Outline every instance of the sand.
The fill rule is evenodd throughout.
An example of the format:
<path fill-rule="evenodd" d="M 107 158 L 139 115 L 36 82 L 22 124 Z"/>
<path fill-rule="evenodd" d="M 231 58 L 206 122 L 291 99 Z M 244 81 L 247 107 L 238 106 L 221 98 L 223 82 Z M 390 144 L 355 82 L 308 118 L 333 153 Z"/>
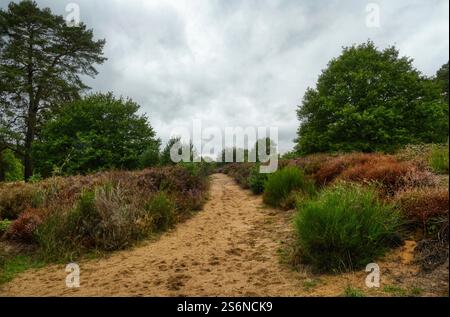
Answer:
<path fill-rule="evenodd" d="M 0 296 L 341 296 L 348 285 L 361 289 L 369 295 L 381 295 L 382 289 L 365 289 L 365 279 L 367 274 L 364 270 L 338 275 L 314 275 L 305 266 L 295 269 L 285 261 L 291 251 L 293 211 L 286 212 L 265 208 L 260 197 L 242 189 L 230 178 L 222 174 L 212 175 L 212 181 L 210 197 L 203 210 L 160 237 L 157 241 L 149 241 L 130 250 L 115 252 L 110 257 L 78 262 L 80 269 L 80 288 L 72 289 L 66 287 L 65 265 L 54 265 L 39 269 L 28 270 L 0 288 Z M 411 264 L 411 243 L 395 251 L 380 263 L 383 284 L 400 283 L 410 287 L 419 273 L 417 267 Z M 448 284 L 437 287 L 442 290 L 448 289 Z"/>

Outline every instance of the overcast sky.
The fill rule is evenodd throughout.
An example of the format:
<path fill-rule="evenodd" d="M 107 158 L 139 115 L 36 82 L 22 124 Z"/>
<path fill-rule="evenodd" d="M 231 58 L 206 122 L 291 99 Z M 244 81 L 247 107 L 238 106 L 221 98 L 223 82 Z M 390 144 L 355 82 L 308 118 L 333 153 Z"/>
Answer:
<path fill-rule="evenodd" d="M 314 86 L 318 76 L 329 60 L 339 55 L 342 47 L 372 39 L 380 48 L 395 44 L 402 54 L 415 58 L 414 66 L 427 75 L 433 75 L 439 67 L 449 60 L 449 0 L 388 0 L 384 1 L 338 0 L 170 0 L 80 0 L 76 1 L 54 0 L 38 0 L 38 5 L 49 7 L 56 13 L 65 14 L 66 5 L 71 2 L 79 5 L 82 21 L 92 28 L 97 38 L 106 38 L 105 54 L 109 61 L 97 68 L 100 73 L 95 79 L 86 81 L 96 91 L 112 91 L 117 95 L 129 96 L 140 104 L 161 139 L 166 142 L 172 129 L 178 126 L 189 126 L 192 119 L 201 119 L 204 126 L 275 126 L 279 127 L 280 150 L 284 152 L 292 148 L 298 125 L 295 110 L 308 86 Z M 380 28 L 366 27 L 366 5 L 372 2 L 380 6 Z M 0 7 L 5 8 L 9 0 L 0 0 Z"/>

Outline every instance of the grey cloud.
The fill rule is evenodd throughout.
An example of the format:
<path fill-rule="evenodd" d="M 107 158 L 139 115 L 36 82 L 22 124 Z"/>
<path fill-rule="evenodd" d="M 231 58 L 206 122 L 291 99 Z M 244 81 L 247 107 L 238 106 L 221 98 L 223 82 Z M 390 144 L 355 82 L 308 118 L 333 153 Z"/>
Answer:
<path fill-rule="evenodd" d="M 73 2 L 80 4 L 82 20 L 93 29 L 96 36 L 107 40 L 105 55 L 110 59 L 103 65 L 98 67 L 100 74 L 94 79 L 86 79 L 94 91 L 112 91 L 116 94 L 133 98 L 149 116 L 152 124 L 161 138 L 166 141 L 172 129 L 180 125 L 189 126 L 191 118 L 201 118 L 204 126 L 279 126 L 280 150 L 286 151 L 292 148 L 298 125 L 295 110 L 308 86 L 314 86 L 320 72 L 331 58 L 338 56 L 342 47 L 371 39 L 381 48 L 395 44 L 402 54 L 414 57 L 416 68 L 431 76 L 449 57 L 448 0 L 404 0 L 392 1 L 328 0 L 324 1 L 268 0 L 84 0 L 59 1 L 38 0 L 39 5 L 51 7 L 53 11 L 63 15 L 66 3 Z M 366 13 L 365 8 L 368 2 L 377 2 L 381 10 L 381 29 L 370 29 L 365 26 Z M 0 7 L 5 7 L 9 1 L 0 0 Z"/>

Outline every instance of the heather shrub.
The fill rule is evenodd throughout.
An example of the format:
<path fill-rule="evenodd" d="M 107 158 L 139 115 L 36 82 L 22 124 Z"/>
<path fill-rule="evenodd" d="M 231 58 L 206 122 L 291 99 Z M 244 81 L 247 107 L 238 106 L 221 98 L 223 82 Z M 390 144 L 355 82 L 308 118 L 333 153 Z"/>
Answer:
<path fill-rule="evenodd" d="M 407 220 L 409 220 L 413 225 L 418 226 L 422 229 L 424 234 L 426 235 L 429 222 L 436 218 L 448 218 L 449 208 L 449 193 L 447 188 L 437 187 L 430 188 L 415 188 L 404 190 L 396 194 L 394 200 L 397 204 Z"/>
<path fill-rule="evenodd" d="M 230 176 L 235 179 L 235 180 L 242 188 L 247 189 L 249 188 L 249 179 L 251 172 L 252 168 L 256 165 L 253 163 L 233 163 L 229 164 L 226 164 L 224 168 L 223 169 L 224 173 Z"/>
<path fill-rule="evenodd" d="M 36 190 L 34 186 L 30 184 L 18 183 L 12 184 L 5 184 L 0 187 L 0 218 L 15 219 L 24 211 L 28 208 L 33 207 L 33 198 L 35 194 Z"/>
<path fill-rule="evenodd" d="M 449 170 L 449 150 L 448 145 L 443 145 L 445 146 L 434 146 L 429 159 L 429 164 L 431 168 L 435 173 L 444 174 L 448 174 Z"/>
<path fill-rule="evenodd" d="M 150 199 L 145 206 L 145 209 L 148 215 L 150 215 L 151 220 L 154 230 L 159 231 L 164 231 L 170 228 L 174 224 L 175 220 L 175 206 L 169 198 L 164 192 L 159 192 Z"/>
<path fill-rule="evenodd" d="M 275 207 L 283 207 L 287 209 L 293 207 L 293 205 L 288 203 L 287 202 L 292 192 L 299 191 L 306 195 L 311 195 L 314 191 L 314 186 L 312 182 L 305 177 L 304 172 L 295 167 L 288 166 L 270 175 L 266 183 L 263 198 L 265 204 Z"/>
<path fill-rule="evenodd" d="M 383 203 L 378 197 L 375 189 L 355 184 L 346 184 L 342 183 L 328 188 L 319 193 L 317 197 L 298 205 L 298 212 L 295 219 L 295 228 L 297 233 L 300 255 L 306 262 L 311 264 L 320 271 L 345 271 L 364 266 L 372 262 L 396 242 L 400 242 L 398 234 L 401 222 L 399 212 L 391 205 Z"/>
<path fill-rule="evenodd" d="M 262 173 L 260 173 L 260 169 L 258 164 L 251 169 L 251 170 L 248 182 L 250 189 L 254 194 L 258 195 L 263 193 L 264 192 L 265 184 L 268 178 L 268 174 Z"/>
<path fill-rule="evenodd" d="M 393 195 L 395 192 L 404 188 L 429 186 L 433 186 L 437 184 L 437 179 L 433 174 L 426 170 L 419 170 L 415 165 L 405 162 L 398 162 L 394 160 L 370 160 L 361 164 L 355 165 L 345 170 L 339 175 L 338 179 L 361 183 L 376 183 L 380 185 L 383 192 L 388 195 Z"/>
<path fill-rule="evenodd" d="M 21 214 L 9 227 L 5 234 L 6 239 L 22 242 L 29 243 L 35 242 L 35 237 L 34 235 L 37 228 L 43 221 L 44 217 L 43 213 L 39 210 L 33 209 L 28 209 Z"/>
<path fill-rule="evenodd" d="M 394 157 L 378 154 L 353 153 L 351 154 L 347 154 L 331 158 L 323 164 L 321 166 L 314 174 L 314 179 L 318 185 L 326 185 L 334 180 L 345 171 L 350 168 L 368 163 L 369 161 L 371 165 L 377 165 L 377 164 L 395 161 Z"/>

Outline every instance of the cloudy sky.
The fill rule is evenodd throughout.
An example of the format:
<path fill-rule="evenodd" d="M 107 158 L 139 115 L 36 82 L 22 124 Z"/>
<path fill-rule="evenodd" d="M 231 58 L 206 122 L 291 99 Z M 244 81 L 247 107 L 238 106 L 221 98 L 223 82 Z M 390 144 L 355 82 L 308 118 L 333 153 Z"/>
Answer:
<path fill-rule="evenodd" d="M 342 47 L 363 42 L 370 38 L 381 48 L 395 44 L 402 54 L 413 57 L 415 67 L 430 76 L 449 59 L 449 0 L 396 0 L 374 1 L 352 0 L 163 0 L 38 0 L 38 5 L 51 7 L 55 13 L 65 14 L 66 4 L 73 3 L 79 4 L 81 20 L 94 30 L 96 37 L 108 40 L 105 50 L 108 61 L 97 69 L 101 73 L 94 79 L 86 80 L 95 91 L 112 91 L 117 95 L 129 96 L 140 104 L 160 138 L 165 142 L 173 129 L 179 126 L 189 126 L 193 119 L 201 119 L 203 126 L 231 127 L 238 126 L 275 126 L 279 128 L 280 150 L 284 152 L 292 148 L 298 124 L 295 111 L 307 87 L 314 85 L 320 72 L 331 58 L 338 56 Z M 380 9 L 380 28 L 371 28 L 366 25 L 368 3 L 377 3 Z M 5 8 L 9 0 L 0 0 L 0 7 Z"/>

